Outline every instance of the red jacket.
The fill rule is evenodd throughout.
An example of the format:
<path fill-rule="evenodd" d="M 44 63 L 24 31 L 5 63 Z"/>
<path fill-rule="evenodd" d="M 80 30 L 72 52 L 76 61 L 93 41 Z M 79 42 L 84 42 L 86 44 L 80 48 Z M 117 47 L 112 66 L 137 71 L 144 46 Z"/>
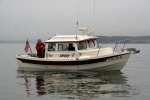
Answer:
<path fill-rule="evenodd" d="M 44 57 L 45 49 L 45 44 L 44 43 L 38 44 L 37 42 L 36 46 L 37 54 L 38 57 Z"/>

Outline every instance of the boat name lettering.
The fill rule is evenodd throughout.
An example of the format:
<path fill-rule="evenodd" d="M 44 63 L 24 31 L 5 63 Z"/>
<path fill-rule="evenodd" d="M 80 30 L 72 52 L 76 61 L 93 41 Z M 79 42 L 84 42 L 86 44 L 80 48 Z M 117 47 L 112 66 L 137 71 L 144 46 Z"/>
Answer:
<path fill-rule="evenodd" d="M 67 58 L 71 55 L 69 54 L 60 54 L 60 57 L 64 57 Z"/>
<path fill-rule="evenodd" d="M 109 58 L 105 61 L 108 61 L 117 60 L 122 58 L 122 56 L 117 56 L 115 57 Z"/>

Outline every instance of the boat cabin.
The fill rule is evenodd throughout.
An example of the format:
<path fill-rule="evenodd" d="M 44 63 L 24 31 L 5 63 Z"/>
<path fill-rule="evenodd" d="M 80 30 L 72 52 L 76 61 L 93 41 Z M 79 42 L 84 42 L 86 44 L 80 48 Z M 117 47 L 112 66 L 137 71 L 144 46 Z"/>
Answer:
<path fill-rule="evenodd" d="M 52 58 L 50 57 L 56 58 L 60 57 L 61 58 L 72 58 L 76 57 L 75 58 L 83 54 L 89 53 L 90 51 L 94 52 L 92 51 L 99 48 L 98 47 L 97 37 L 84 35 L 57 35 L 59 36 L 55 36 L 51 38 L 46 41 L 45 42 L 46 46 L 45 47 L 45 57 L 48 58 Z"/>

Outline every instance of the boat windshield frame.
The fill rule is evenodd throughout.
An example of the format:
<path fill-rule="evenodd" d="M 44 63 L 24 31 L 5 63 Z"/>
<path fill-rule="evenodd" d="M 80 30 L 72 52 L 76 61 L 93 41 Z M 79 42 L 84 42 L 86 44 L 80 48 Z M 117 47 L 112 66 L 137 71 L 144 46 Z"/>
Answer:
<path fill-rule="evenodd" d="M 83 50 L 95 49 L 99 48 L 98 40 L 96 39 L 88 39 L 90 40 L 86 40 L 77 42 L 77 45 L 78 51 Z M 79 49 L 78 44 L 80 42 L 85 42 L 86 44 L 86 48 L 83 47 L 82 49 Z M 90 46 L 89 41 L 93 41 L 93 46 Z"/>

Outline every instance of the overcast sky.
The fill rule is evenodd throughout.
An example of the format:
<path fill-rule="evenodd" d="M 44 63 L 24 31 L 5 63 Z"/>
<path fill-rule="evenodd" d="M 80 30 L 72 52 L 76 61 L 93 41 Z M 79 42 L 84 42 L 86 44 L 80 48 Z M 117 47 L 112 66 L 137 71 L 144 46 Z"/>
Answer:
<path fill-rule="evenodd" d="M 46 39 L 56 34 L 75 34 L 76 32 L 77 10 L 77 8 L 78 0 L 0 0 L 0 40 L 6 40 L 4 39 L 13 40 L 26 40 L 26 38 L 32 39 L 43 38 L 41 39 Z M 150 0 L 95 0 L 96 4 L 95 5 L 95 22 L 93 25 L 94 0 L 79 0 L 79 11 L 78 15 L 79 27 L 86 27 L 88 24 L 90 27 L 90 29 L 94 29 L 96 35 L 104 35 L 111 36 L 115 35 L 128 36 L 126 35 L 133 36 L 150 35 Z"/>

